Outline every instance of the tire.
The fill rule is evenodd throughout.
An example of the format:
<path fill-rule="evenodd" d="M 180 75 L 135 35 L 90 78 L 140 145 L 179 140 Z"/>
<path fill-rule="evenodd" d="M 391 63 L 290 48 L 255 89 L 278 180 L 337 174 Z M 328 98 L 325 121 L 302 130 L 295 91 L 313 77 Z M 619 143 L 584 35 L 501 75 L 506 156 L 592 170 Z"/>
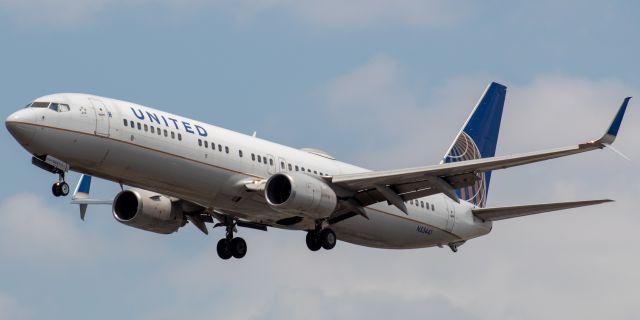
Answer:
<path fill-rule="evenodd" d="M 329 230 L 328 228 L 321 231 L 319 237 L 319 241 L 324 249 L 329 250 L 333 249 L 336 246 L 337 240 L 335 233 L 330 229 Z"/>
<path fill-rule="evenodd" d="M 233 257 L 237 259 L 241 259 L 242 258 L 246 255 L 247 251 L 247 245 L 244 239 L 239 237 L 232 239 L 230 243 L 230 251 Z"/>
<path fill-rule="evenodd" d="M 60 195 L 62 196 L 66 196 L 69 194 L 70 190 L 69 185 L 65 182 L 62 182 L 60 183 L 59 184 Z"/>
<path fill-rule="evenodd" d="M 313 251 L 317 251 L 322 247 L 318 234 L 312 231 L 309 231 L 306 236 L 306 243 L 309 250 Z"/>
<path fill-rule="evenodd" d="M 217 245 L 217 251 L 218 255 L 221 259 L 226 260 L 230 259 L 232 256 L 232 254 L 230 250 L 230 241 L 225 238 L 220 240 L 219 241 Z"/>
<path fill-rule="evenodd" d="M 57 182 L 52 185 L 52 194 L 56 197 L 60 197 L 61 195 L 60 184 L 61 183 Z"/>

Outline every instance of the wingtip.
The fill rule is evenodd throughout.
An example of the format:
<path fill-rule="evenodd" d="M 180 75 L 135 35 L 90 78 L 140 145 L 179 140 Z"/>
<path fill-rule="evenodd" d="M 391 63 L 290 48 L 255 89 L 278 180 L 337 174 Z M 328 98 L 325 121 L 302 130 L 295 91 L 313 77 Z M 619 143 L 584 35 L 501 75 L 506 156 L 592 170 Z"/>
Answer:
<path fill-rule="evenodd" d="M 623 102 L 620 106 L 618 110 L 609 127 L 604 135 L 598 142 L 599 142 L 605 145 L 611 145 L 615 140 L 617 136 L 623 120 L 627 107 L 631 97 L 626 97 Z"/>

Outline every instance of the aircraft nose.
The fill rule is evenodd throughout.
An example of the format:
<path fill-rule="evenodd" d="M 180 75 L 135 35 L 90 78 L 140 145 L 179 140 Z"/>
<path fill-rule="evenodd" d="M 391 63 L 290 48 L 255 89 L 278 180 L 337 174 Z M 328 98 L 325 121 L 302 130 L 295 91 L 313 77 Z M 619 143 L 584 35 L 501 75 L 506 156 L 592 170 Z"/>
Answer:
<path fill-rule="evenodd" d="M 24 109 L 16 112 L 10 115 L 5 121 L 5 125 L 10 134 L 22 145 L 25 146 L 29 145 L 35 134 L 36 130 L 35 126 L 33 124 L 33 114 L 28 110 Z"/>

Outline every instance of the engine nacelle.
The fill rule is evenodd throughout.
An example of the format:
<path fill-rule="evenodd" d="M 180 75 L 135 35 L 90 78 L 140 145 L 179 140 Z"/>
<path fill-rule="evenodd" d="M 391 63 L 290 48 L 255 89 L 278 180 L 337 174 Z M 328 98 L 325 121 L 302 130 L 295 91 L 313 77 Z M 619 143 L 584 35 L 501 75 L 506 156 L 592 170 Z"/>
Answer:
<path fill-rule="evenodd" d="M 267 202 L 274 210 L 294 214 L 301 214 L 315 219 L 328 217 L 336 209 L 337 203 L 337 196 L 331 187 L 323 181 L 315 177 L 303 174 L 293 173 L 278 173 L 269 178 L 265 186 L 265 197 Z"/>
<path fill-rule="evenodd" d="M 170 199 L 165 196 L 140 189 L 130 189 L 119 192 L 116 196 L 113 202 L 113 215 L 116 220 L 126 225 L 140 229 L 157 233 L 168 234 L 175 232 L 185 224 L 184 214 L 180 208 L 173 205 Z"/>

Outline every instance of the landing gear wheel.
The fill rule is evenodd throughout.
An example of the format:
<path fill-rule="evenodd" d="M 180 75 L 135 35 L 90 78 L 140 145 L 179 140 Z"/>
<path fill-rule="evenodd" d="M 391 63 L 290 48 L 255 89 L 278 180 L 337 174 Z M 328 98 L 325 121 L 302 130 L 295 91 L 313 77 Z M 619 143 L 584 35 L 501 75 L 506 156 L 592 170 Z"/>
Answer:
<path fill-rule="evenodd" d="M 230 244 L 230 242 L 228 239 L 224 238 L 219 241 L 217 245 L 217 252 L 220 258 L 224 260 L 229 260 L 232 256 Z"/>
<path fill-rule="evenodd" d="M 70 190 L 69 186 L 65 181 L 57 183 L 59 184 L 60 195 L 62 196 L 66 196 L 68 195 Z"/>
<path fill-rule="evenodd" d="M 62 194 L 61 187 L 61 183 L 59 182 L 57 182 L 52 185 L 52 192 L 55 197 L 60 197 Z"/>
<path fill-rule="evenodd" d="M 319 235 L 319 241 L 324 249 L 329 250 L 333 249 L 337 243 L 337 239 L 335 234 L 332 230 L 327 228 L 322 230 Z"/>
<path fill-rule="evenodd" d="M 233 238 L 230 242 L 230 251 L 233 257 L 237 259 L 241 259 L 242 258 L 246 255 L 247 251 L 247 245 L 244 239 L 239 237 L 235 238 Z"/>
<path fill-rule="evenodd" d="M 309 250 L 314 251 L 318 251 L 322 246 L 320 239 L 317 233 L 313 231 L 309 231 L 306 236 L 306 243 Z"/>

